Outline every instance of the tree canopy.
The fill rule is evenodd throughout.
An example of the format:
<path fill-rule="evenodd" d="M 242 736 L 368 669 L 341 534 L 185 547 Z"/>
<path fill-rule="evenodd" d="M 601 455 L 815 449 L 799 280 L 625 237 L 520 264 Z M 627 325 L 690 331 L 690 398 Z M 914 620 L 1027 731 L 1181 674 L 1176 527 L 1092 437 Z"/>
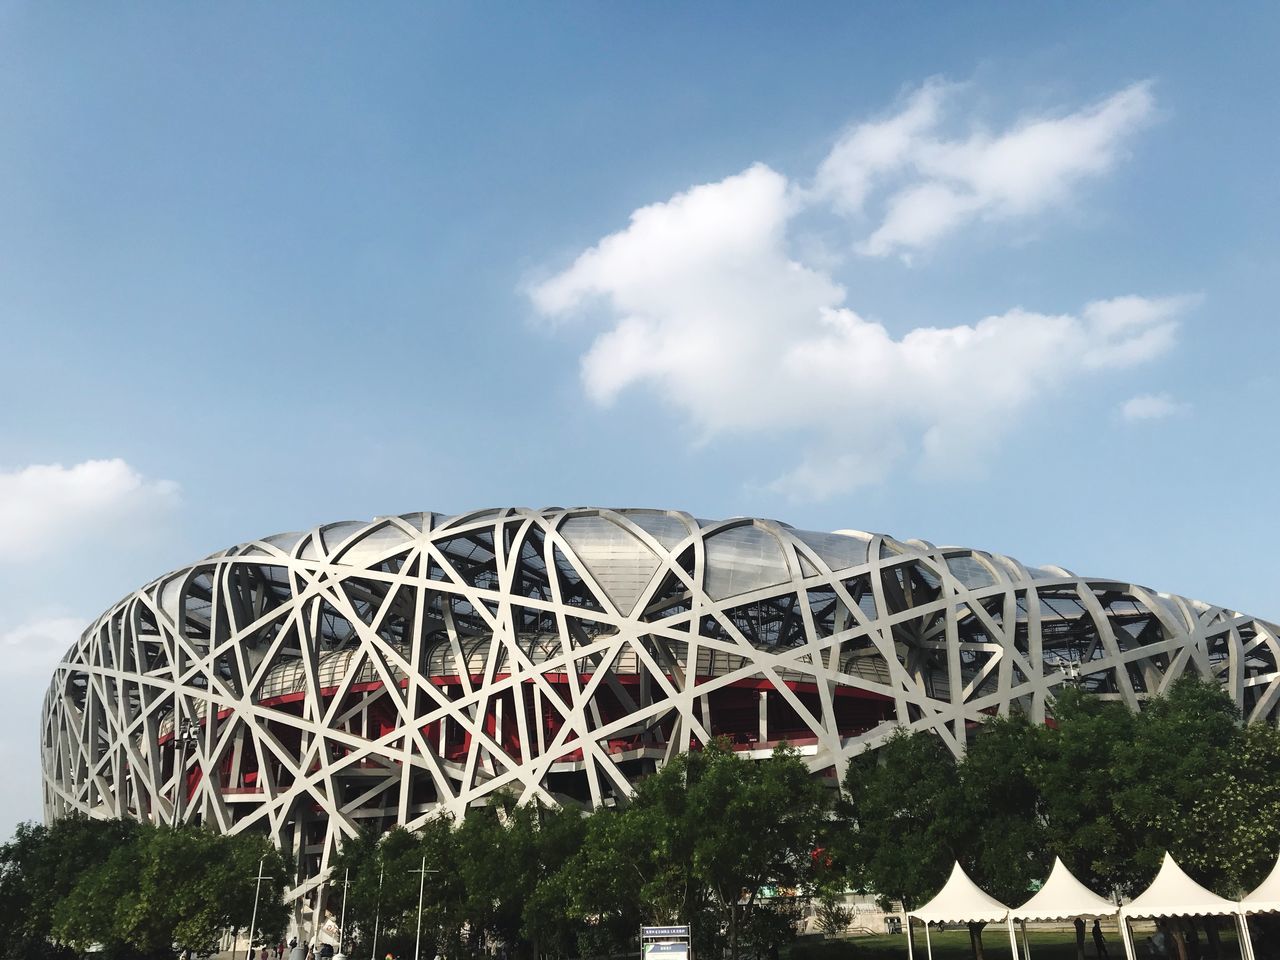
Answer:
<path fill-rule="evenodd" d="M 226 929 L 249 927 L 252 917 L 259 862 L 271 879 L 262 883 L 256 926 L 264 941 L 280 936 L 288 916 L 281 895 L 290 877 L 284 860 L 264 838 L 251 834 L 227 836 L 196 827 L 161 827 L 133 821 L 67 818 L 48 827 L 24 824 L 0 851 L 0 947 L 11 957 L 68 957 L 94 944 L 102 945 L 104 957 L 137 960 L 172 957 L 174 948 L 202 951 L 212 947 Z"/>
<path fill-rule="evenodd" d="M 456 821 L 446 816 L 349 841 L 332 867 L 333 883 L 346 878 L 346 936 L 360 950 L 410 954 L 420 933 L 424 953 L 456 960 L 479 956 L 499 942 L 515 958 L 596 957 L 631 951 L 640 924 L 689 923 L 698 953 L 760 956 L 794 935 L 798 906 L 816 899 L 829 930 L 849 923 L 839 901 L 849 888 L 916 909 L 938 892 L 957 861 L 981 887 L 1011 906 L 1025 901 L 1057 855 L 1085 883 L 1104 895 L 1134 895 L 1152 879 L 1167 849 L 1196 880 L 1233 899 L 1260 881 L 1280 847 L 1280 730 L 1247 724 L 1217 685 L 1185 677 L 1138 712 L 1070 687 L 1059 692 L 1048 724 L 1034 725 L 1021 716 L 993 717 L 970 729 L 962 758 L 931 732 L 895 732 L 881 747 L 855 756 L 844 771 L 839 794 L 793 749 L 782 745 L 766 759 L 749 759 L 725 742 L 689 750 L 638 782 L 629 801 L 593 812 L 518 802 L 506 795 Z M 277 936 L 286 918 L 280 899 L 290 867 L 261 837 L 72 818 L 48 827 L 25 825 L 0 850 L 0 943 L 9 956 L 61 960 L 73 948 L 101 942 L 110 958 L 164 957 L 172 946 L 207 947 L 225 928 L 248 925 L 258 862 L 267 868 L 257 927 L 267 940 Z M 970 931 L 975 956 L 982 956 L 981 924 Z M 1173 929 L 1180 950 L 1186 947 L 1181 927 Z"/>
<path fill-rule="evenodd" d="M 1218 685 L 1184 676 L 1164 696 L 1152 698 L 1139 713 L 1071 687 L 1060 691 L 1050 723 L 1037 727 L 1019 716 L 993 717 L 971 733 L 966 754 L 958 760 L 932 732 L 895 733 L 882 748 L 854 757 L 845 774 L 840 849 L 848 883 L 914 909 L 941 889 L 953 862 L 959 862 L 981 887 L 1011 906 L 1025 901 L 1057 855 L 1084 882 L 1104 894 L 1135 895 L 1152 880 L 1167 849 L 1196 880 L 1233 899 L 1259 881 L 1274 863 L 1280 843 L 1280 732 L 1270 727 L 1241 724 L 1239 713 Z M 981 954 L 980 936 L 975 936 L 975 955 Z"/>

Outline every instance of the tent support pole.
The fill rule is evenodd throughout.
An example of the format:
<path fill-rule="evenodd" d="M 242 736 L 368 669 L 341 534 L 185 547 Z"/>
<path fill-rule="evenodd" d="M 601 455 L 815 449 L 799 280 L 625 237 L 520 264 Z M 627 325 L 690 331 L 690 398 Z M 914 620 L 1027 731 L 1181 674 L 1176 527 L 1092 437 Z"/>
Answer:
<path fill-rule="evenodd" d="M 904 916 L 905 922 L 904 927 L 907 938 L 907 946 L 908 960 L 914 960 L 912 945 L 912 916 L 904 911 Z"/>
<path fill-rule="evenodd" d="M 1243 960 L 1256 960 L 1249 928 L 1247 912 L 1242 910 L 1237 914 L 1237 919 L 1240 932 L 1241 949 Z"/>
<path fill-rule="evenodd" d="M 1006 920 L 1011 946 L 1013 960 L 1018 960 L 1019 953 L 1018 948 L 1014 924 L 1011 916 L 1007 915 Z"/>
<path fill-rule="evenodd" d="M 931 944 L 929 928 L 929 921 L 924 921 L 924 929 L 926 940 L 926 944 L 928 960 L 933 960 L 931 948 Z"/>
<path fill-rule="evenodd" d="M 1022 918 L 1020 925 L 1023 943 L 1023 950 L 1026 960 L 1031 960 L 1031 955 L 1027 935 L 1026 920 Z"/>
<path fill-rule="evenodd" d="M 1118 913 L 1117 918 L 1126 955 L 1129 960 L 1136 960 L 1135 950 L 1132 939 L 1132 932 L 1129 926 L 1128 918 L 1121 913 Z"/>

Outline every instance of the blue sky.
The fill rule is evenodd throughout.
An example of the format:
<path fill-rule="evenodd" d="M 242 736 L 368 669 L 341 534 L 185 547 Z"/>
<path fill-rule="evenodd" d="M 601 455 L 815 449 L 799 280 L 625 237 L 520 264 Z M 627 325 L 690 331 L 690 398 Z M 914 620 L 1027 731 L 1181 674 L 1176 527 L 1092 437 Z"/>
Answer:
<path fill-rule="evenodd" d="M 676 507 L 703 516 L 764 515 L 813 529 L 859 528 L 970 546 L 1139 582 L 1277 619 L 1277 440 L 1278 112 L 1272 63 L 1280 17 L 1273 5 L 1131 4 L 887 4 L 379 5 L 376 15 L 338 5 L 98 6 L 0 3 L 0 655 L 0 760 L 21 785 L 0 798 L 0 832 L 39 812 L 36 713 L 49 667 L 87 620 L 153 576 L 238 541 L 333 520 L 428 509 L 585 504 Z"/>

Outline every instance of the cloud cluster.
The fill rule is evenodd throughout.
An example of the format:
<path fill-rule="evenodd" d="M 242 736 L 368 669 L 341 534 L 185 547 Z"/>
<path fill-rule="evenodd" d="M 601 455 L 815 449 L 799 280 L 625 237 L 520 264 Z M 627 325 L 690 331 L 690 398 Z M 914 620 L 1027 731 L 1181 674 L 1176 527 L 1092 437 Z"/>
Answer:
<path fill-rule="evenodd" d="M 9 626 L 0 626 L 0 700 L 5 705 L 4 724 L 0 728 L 0 762 L 8 775 L 10 788 L 0 797 L 0 831 L 7 836 L 18 820 L 38 816 L 40 808 L 41 779 L 37 733 L 42 701 L 55 666 L 72 646 L 88 624 L 83 620 L 56 612 L 45 611 Z M 13 598 L 6 598 L 2 610 L 11 611 Z"/>
<path fill-rule="evenodd" d="M 74 643 L 87 625 L 85 621 L 75 617 L 54 615 L 30 618 L 7 630 L 0 630 L 0 653 L 8 679 L 33 677 L 42 684 L 46 682 L 53 667 Z"/>
<path fill-rule="evenodd" d="M 15 819 L 37 813 L 39 792 L 38 751 L 31 735 L 52 670 L 88 624 L 62 606 L 67 584 L 83 584 L 93 573 L 89 559 L 107 549 L 110 557 L 122 561 L 151 532 L 168 520 L 179 499 L 176 483 L 149 478 L 121 458 L 83 461 L 72 465 L 38 464 L 0 471 L 0 591 L 0 696 L 12 721 L 0 730 L 0 762 L 30 789 L 17 791 L 0 800 L 0 828 L 10 829 Z"/>
<path fill-rule="evenodd" d="M 1164 419 L 1184 411 L 1187 406 L 1176 400 L 1168 393 L 1136 395 L 1122 404 L 1120 410 L 1122 418 L 1129 422 L 1138 422 Z"/>
<path fill-rule="evenodd" d="M 169 509 L 177 500 L 178 486 L 170 481 L 147 479 L 122 459 L 90 460 L 68 467 L 58 464 L 32 465 L 0 473 L 0 562 L 21 560 L 47 554 L 71 542 L 87 540 L 114 529 L 127 520 Z"/>
<path fill-rule="evenodd" d="M 996 134 L 980 129 L 950 139 L 942 131 L 945 102 L 955 94 L 955 87 L 934 82 L 923 87 L 900 112 L 888 119 L 857 124 L 842 136 L 820 166 L 812 190 L 818 197 L 830 200 L 845 214 L 863 215 L 876 188 L 884 187 L 879 225 L 857 245 L 860 252 L 873 257 L 922 250 L 974 219 L 1008 219 L 1028 216 L 1067 199 L 1070 189 L 1086 178 L 1107 172 L 1123 154 L 1127 139 L 1150 120 L 1155 110 L 1149 83 L 1134 84 L 1096 104 L 1064 116 L 1027 118 Z"/>
<path fill-rule="evenodd" d="M 822 497 L 881 479 L 902 454 L 913 450 L 940 463 L 971 460 L 994 443 L 1022 409 L 1045 392 L 1087 374 L 1144 364 L 1174 345 L 1186 298 L 1125 296 L 1092 302 L 1073 313 L 1044 313 L 1017 307 L 970 323 L 940 322 L 899 335 L 850 308 L 846 291 L 826 269 L 798 260 L 792 252 L 797 215 L 825 204 L 840 215 L 860 216 L 884 180 L 892 179 L 884 220 L 858 246 L 869 255 L 920 248 L 975 217 L 1026 215 L 1063 200 L 1070 185 L 1113 164 L 1122 142 L 1153 110 L 1146 85 L 1127 88 L 1097 105 L 1059 118 L 1023 121 L 1008 131 L 947 141 L 936 134 L 949 89 L 934 83 L 920 90 L 895 117 L 856 126 L 840 138 L 809 186 L 799 186 L 764 164 L 634 211 L 627 226 L 580 254 L 571 266 L 530 290 L 536 310 L 553 319 L 601 310 L 608 325 L 581 359 L 584 388 L 593 401 L 606 406 L 628 387 L 647 386 L 703 435 L 798 431 L 809 439 L 808 455 L 775 484 L 799 496 Z"/>

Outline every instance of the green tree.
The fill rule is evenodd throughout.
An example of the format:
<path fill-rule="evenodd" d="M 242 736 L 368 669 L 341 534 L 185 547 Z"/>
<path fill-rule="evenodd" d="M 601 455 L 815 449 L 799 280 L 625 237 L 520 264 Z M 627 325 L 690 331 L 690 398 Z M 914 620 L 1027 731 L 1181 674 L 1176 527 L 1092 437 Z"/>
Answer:
<path fill-rule="evenodd" d="M 1016 906 L 1028 898 L 1033 881 L 1047 876 L 1049 863 L 1038 776 L 1045 747 L 1042 730 L 1018 714 L 986 720 L 971 739 L 964 757 L 959 763 L 960 805 L 949 820 L 955 832 L 950 840 L 957 859 L 976 883 L 1000 901 Z M 982 924 L 969 924 L 974 956 L 983 957 Z"/>
<path fill-rule="evenodd" d="M 819 929 L 826 935 L 831 937 L 836 936 L 848 929 L 853 920 L 854 914 L 853 910 L 845 906 L 834 892 L 825 892 L 819 899 L 819 905 L 816 912 L 816 918 Z"/>
<path fill-rule="evenodd" d="M 1065 687 L 1058 694 L 1053 707 L 1053 721 L 1044 731 L 1045 746 L 1037 774 L 1049 850 L 1082 882 L 1099 892 L 1133 888 L 1135 881 L 1132 868 L 1133 836 L 1122 828 L 1117 803 L 1117 771 L 1124 769 L 1126 751 L 1133 742 L 1136 716 L 1122 703 L 1103 700 L 1074 687 Z"/>
<path fill-rule="evenodd" d="M 762 887 L 797 889 L 812 882 L 814 860 L 831 800 L 826 790 L 813 776 L 795 751 L 783 745 L 764 761 L 746 760 L 730 749 L 719 745 L 689 756 L 687 775 L 694 875 L 706 883 L 726 923 L 730 958 L 738 958 L 740 933 L 756 921 Z M 765 918 L 766 931 L 777 927 Z"/>
<path fill-rule="evenodd" d="M 657 773 L 638 782 L 633 801 L 620 811 L 601 811 L 591 817 L 581 849 L 567 863 L 561 881 L 568 885 L 566 901 L 574 915 L 591 923 L 586 952 L 620 948 L 634 933 L 638 923 L 690 923 L 697 949 L 702 952 L 724 948 L 736 959 L 745 938 L 765 938 L 774 943 L 789 930 L 789 912 L 777 902 L 761 903 L 762 888 L 798 888 L 811 883 L 815 851 L 829 808 L 829 796 L 794 751 L 781 746 L 765 761 L 744 760 L 726 744 L 718 743 L 680 756 Z"/>
<path fill-rule="evenodd" d="M 1239 896 L 1248 893 L 1264 879 L 1276 862 L 1276 853 L 1280 848 L 1280 730 L 1266 723 L 1254 723 L 1243 727 L 1232 741 L 1222 766 L 1210 778 L 1191 812 L 1191 818 L 1203 826 L 1206 846 L 1213 850 L 1216 868 L 1221 879 L 1220 890 L 1227 896 Z M 1204 869 L 1200 862 L 1193 860 L 1193 868 Z"/>
<path fill-rule="evenodd" d="M 1140 714 L 1075 689 L 1063 689 L 1056 699 L 1039 778 L 1050 848 L 1083 881 L 1097 890 L 1136 894 L 1152 880 L 1166 850 L 1199 881 L 1233 898 L 1273 866 L 1275 845 L 1280 837 L 1280 735 L 1266 726 L 1241 727 L 1238 710 L 1219 685 L 1185 674 L 1163 696 L 1150 699 Z M 1185 956 L 1191 923 L 1171 924 L 1179 954 Z M 1216 954 L 1216 925 L 1210 920 L 1204 924 Z M 1084 927 L 1077 927 L 1077 954 L 1083 957 Z"/>
<path fill-rule="evenodd" d="M 1166 696 L 1152 699 L 1135 719 L 1133 737 L 1121 752 L 1120 763 L 1115 770 L 1116 788 L 1115 806 L 1122 829 L 1129 831 L 1135 845 L 1131 853 L 1133 868 L 1125 892 L 1134 893 L 1155 875 L 1166 850 L 1199 881 L 1213 887 L 1230 887 L 1225 850 L 1219 842 L 1221 827 L 1201 821 L 1195 814 L 1209 791 L 1216 789 L 1236 750 L 1241 733 L 1239 711 L 1220 686 L 1186 675 L 1175 682 Z"/>
<path fill-rule="evenodd" d="M 715 934 L 699 927 L 705 891 L 692 874 L 692 838 L 688 833 L 687 798 L 683 779 L 686 760 L 679 758 L 658 773 L 638 781 L 633 799 L 624 809 L 601 808 L 588 817 L 582 845 L 553 880 L 572 917 L 584 922 L 580 947 L 583 956 L 602 955 L 624 950 L 641 923 L 660 924 L 688 922 L 695 927 L 695 945 L 699 952 L 712 945 L 707 936 Z"/>
<path fill-rule="evenodd" d="M 942 889 L 954 863 L 959 862 L 975 881 L 1005 902 L 1022 902 L 1033 880 L 1045 876 L 1045 838 L 1036 776 L 1044 747 L 1040 731 L 1019 716 L 989 719 L 972 739 L 964 759 L 960 762 L 934 733 L 896 731 L 880 749 L 853 758 L 844 777 L 845 798 L 839 809 L 846 829 L 835 844 L 854 885 L 875 890 L 886 909 L 893 900 L 901 901 L 908 910 L 918 907 Z M 983 957 L 982 923 L 969 924 L 973 956 Z"/>
<path fill-rule="evenodd" d="M 227 836 L 197 827 L 157 827 L 143 823 L 133 833 L 129 841 L 116 846 L 103 861 L 83 871 L 68 893 L 54 909 L 53 932 L 58 939 L 82 948 L 98 942 L 123 955 L 169 958 L 175 947 L 203 952 L 213 947 L 225 929 L 247 929 L 253 918 L 256 891 L 259 942 L 273 942 L 283 932 L 288 915 L 281 898 L 289 877 L 283 857 L 264 838 L 254 835 Z M 268 879 L 259 886 L 254 881 L 261 861 Z"/>
<path fill-rule="evenodd" d="M 839 808 L 848 828 L 841 851 L 855 886 L 874 891 L 885 909 L 890 909 L 892 901 L 900 901 L 909 911 L 923 904 L 944 885 L 956 857 L 954 816 L 962 801 L 956 759 L 937 736 L 924 732 L 910 733 L 898 729 L 879 749 L 858 755 L 849 762 L 843 782 L 845 796 Z"/>
<path fill-rule="evenodd" d="M 130 843 L 139 826 L 136 822 L 125 820 L 92 820 L 82 817 L 67 817 L 48 827 L 29 823 L 20 824 L 13 838 L 0 849 L 0 948 L 6 957 L 39 958 L 59 958 L 73 955 L 69 948 L 55 942 L 53 926 L 57 904 L 70 894 L 84 872 L 107 859 L 116 847 Z"/>
<path fill-rule="evenodd" d="M 511 796 L 497 796 L 487 807 L 470 812 L 458 828 L 459 861 L 464 890 L 464 911 L 469 927 L 483 938 L 492 935 L 522 956 L 528 952 L 523 933 L 525 905 L 540 878 L 539 809 L 535 806 L 518 806 Z"/>
<path fill-rule="evenodd" d="M 1123 828 L 1118 806 L 1117 773 L 1125 767 L 1125 753 L 1133 743 L 1136 715 L 1122 703 L 1105 700 L 1070 685 L 1060 690 L 1053 705 L 1053 721 L 1042 730 L 1044 745 L 1036 775 L 1046 831 L 1046 847 L 1085 885 L 1101 892 L 1133 889 L 1138 880 L 1132 860 L 1136 844 L 1132 832 Z M 1078 920 L 1075 925 L 1077 959 L 1084 960 L 1086 940 L 1085 924 Z"/>
<path fill-rule="evenodd" d="M 372 949 L 375 927 L 378 923 L 384 877 L 379 846 L 384 837 L 375 827 L 367 827 L 354 837 L 344 840 L 339 854 L 333 861 L 333 878 L 340 881 L 345 877 L 348 882 L 345 892 L 345 923 L 344 936 L 349 943 L 361 944 L 367 949 Z"/>
<path fill-rule="evenodd" d="M 368 833 L 347 842 L 333 865 L 334 875 L 341 877 L 346 870 L 351 884 L 347 892 L 347 938 L 364 948 L 373 948 L 375 935 L 378 950 L 411 955 L 419 932 L 419 889 L 422 893 L 421 941 L 423 954 L 456 958 L 465 955 L 470 947 L 463 940 L 466 892 L 461 876 L 459 849 L 452 818 L 442 816 L 429 819 L 414 833 L 400 826 L 380 837 Z M 425 861 L 426 876 L 419 874 Z"/>
<path fill-rule="evenodd" d="M 575 949 L 579 923 L 568 917 L 564 885 L 556 882 L 561 866 L 580 848 L 586 825 L 580 811 L 516 804 L 513 797 L 499 794 L 488 807 L 475 809 L 457 826 L 448 818 L 432 818 L 415 833 L 398 827 L 382 837 L 370 831 L 346 842 L 333 867 L 335 877 L 348 876 L 346 937 L 362 951 L 373 949 L 376 927 L 378 951 L 411 952 L 416 938 L 419 874 L 424 858 L 428 872 L 423 889 L 422 949 L 452 957 L 481 954 L 487 941 L 499 939 L 517 956 L 566 955 Z"/>
<path fill-rule="evenodd" d="M 537 821 L 534 833 L 536 852 L 532 869 L 531 887 L 527 890 L 522 912 L 521 934 L 531 956 L 567 957 L 575 952 L 581 925 L 569 915 L 564 887 L 554 882 L 563 867 L 582 845 L 587 823 L 580 811 L 569 808 L 549 808 L 539 805 L 531 809 Z"/>
<path fill-rule="evenodd" d="M 1245 862 L 1249 850 L 1258 850 L 1260 837 L 1251 835 L 1255 828 L 1254 811 L 1223 802 L 1223 795 L 1262 800 L 1255 777 L 1266 774 L 1267 759 L 1259 753 L 1263 771 L 1241 770 L 1253 744 L 1255 751 L 1268 745 L 1242 728 L 1238 708 L 1218 684 L 1186 675 L 1176 681 L 1165 696 L 1152 699 L 1135 721 L 1133 742 L 1123 751 L 1123 763 L 1117 770 L 1117 808 L 1122 827 L 1131 833 L 1134 842 L 1132 890 L 1151 880 L 1166 850 L 1199 882 L 1227 896 L 1237 895 L 1245 879 L 1265 867 Z M 1210 956 L 1219 956 L 1217 922 L 1212 917 L 1198 923 L 1186 917 L 1171 926 L 1180 959 L 1197 952 L 1198 927 L 1207 932 Z"/>
<path fill-rule="evenodd" d="M 46 827 L 24 824 L 0 851 L 0 936 L 6 956 L 60 957 L 93 944 L 102 944 L 106 958 L 171 958 L 174 947 L 211 948 L 225 928 L 248 926 L 253 912 L 254 878 L 261 858 L 272 880 L 263 883 L 258 910 L 258 928 L 267 937 L 278 935 L 288 918 L 280 897 L 290 877 L 283 859 L 264 838 L 255 835 L 225 836 L 206 829 L 161 827 L 129 820 L 98 820 L 70 817 Z"/>
<path fill-rule="evenodd" d="M 1046 848 L 1045 823 L 1041 813 L 1042 799 L 1038 784 L 1038 774 L 1045 749 L 1042 728 L 1033 725 L 1018 714 L 1007 717 L 995 717 L 983 723 L 971 741 L 959 765 L 963 817 L 967 827 L 960 849 L 962 862 L 971 877 L 996 898 L 1013 905 L 1028 898 L 1033 881 L 1046 877 L 1050 864 Z"/>

